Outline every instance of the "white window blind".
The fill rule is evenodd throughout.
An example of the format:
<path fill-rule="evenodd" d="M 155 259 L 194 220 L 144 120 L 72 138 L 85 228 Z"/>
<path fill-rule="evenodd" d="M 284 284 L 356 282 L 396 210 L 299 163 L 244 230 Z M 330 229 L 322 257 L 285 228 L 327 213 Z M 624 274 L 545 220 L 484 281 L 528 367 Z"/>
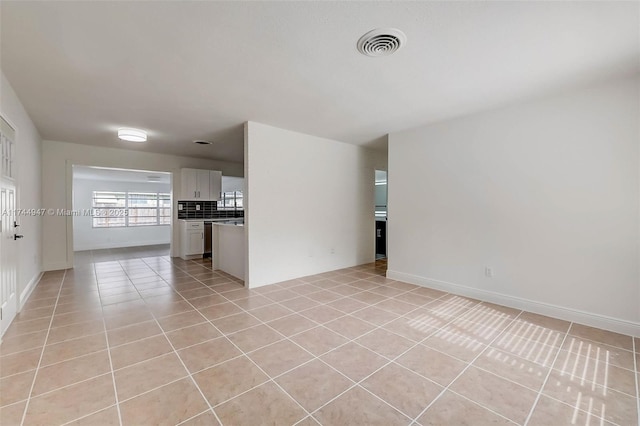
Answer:
<path fill-rule="evenodd" d="M 169 225 L 171 211 L 170 194 L 166 193 L 94 191 L 92 200 L 93 214 L 93 227 L 127 227 L 146 226 Z"/>

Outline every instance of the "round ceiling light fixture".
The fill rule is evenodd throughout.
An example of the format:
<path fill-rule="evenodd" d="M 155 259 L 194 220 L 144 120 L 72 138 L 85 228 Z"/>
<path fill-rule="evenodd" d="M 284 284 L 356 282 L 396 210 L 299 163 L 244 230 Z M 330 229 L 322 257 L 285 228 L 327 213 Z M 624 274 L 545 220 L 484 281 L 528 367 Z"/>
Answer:
<path fill-rule="evenodd" d="M 406 35 L 400 30 L 393 28 L 379 28 L 368 32 L 365 34 L 358 40 L 357 45 L 358 50 L 364 55 L 372 57 L 377 57 L 390 55 L 400 49 L 406 42 Z"/>
<path fill-rule="evenodd" d="M 147 132 L 142 130 L 131 128 L 119 128 L 118 131 L 118 139 L 134 142 L 143 142 L 147 141 Z"/>
<path fill-rule="evenodd" d="M 193 143 L 201 145 L 211 145 L 212 143 L 211 141 L 203 140 L 194 140 Z"/>

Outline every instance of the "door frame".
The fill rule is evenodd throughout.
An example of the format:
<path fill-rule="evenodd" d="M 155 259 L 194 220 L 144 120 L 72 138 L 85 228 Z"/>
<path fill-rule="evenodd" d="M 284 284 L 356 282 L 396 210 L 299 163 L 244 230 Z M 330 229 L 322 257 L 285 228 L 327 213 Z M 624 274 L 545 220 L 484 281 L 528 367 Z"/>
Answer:
<path fill-rule="evenodd" d="M 176 235 L 178 233 L 177 210 L 177 192 L 179 187 L 176 184 L 176 175 L 180 175 L 179 170 L 163 170 L 163 168 L 147 168 L 119 166 L 109 162 L 91 161 L 76 161 L 68 159 L 65 162 L 65 168 L 66 204 L 65 208 L 68 212 L 73 210 L 73 165 L 80 166 L 118 169 L 139 170 L 154 172 L 170 173 L 170 200 L 172 208 L 171 213 L 170 236 L 170 256 L 174 257 L 179 255 L 177 240 Z M 66 255 L 67 269 L 72 269 L 74 266 L 74 235 L 73 216 L 68 214 L 65 218 L 66 230 L 66 243 L 67 251 Z"/>
<path fill-rule="evenodd" d="M 16 254 L 15 259 L 15 271 L 16 269 L 15 277 L 16 283 L 15 308 L 16 316 L 21 310 L 24 304 L 23 297 L 24 296 L 23 291 L 28 289 L 21 290 L 21 270 L 20 270 L 18 257 Z M 17 158 L 18 146 L 18 141 L 20 132 L 18 127 L 12 119 L 8 117 L 4 110 L 0 109 L 0 117 L 13 129 L 14 133 L 13 144 L 14 142 L 14 158 Z M 16 211 L 20 209 L 20 187 L 18 177 L 17 179 L 17 172 L 12 182 L 14 189 L 14 208 Z M 18 221 L 18 215 L 14 215 L 14 220 Z M 2 176 L 0 170 L 0 180 L 5 180 Z M 0 335 L 0 342 L 2 339 L 2 335 Z M 29 294 L 24 298 L 28 298 Z"/>

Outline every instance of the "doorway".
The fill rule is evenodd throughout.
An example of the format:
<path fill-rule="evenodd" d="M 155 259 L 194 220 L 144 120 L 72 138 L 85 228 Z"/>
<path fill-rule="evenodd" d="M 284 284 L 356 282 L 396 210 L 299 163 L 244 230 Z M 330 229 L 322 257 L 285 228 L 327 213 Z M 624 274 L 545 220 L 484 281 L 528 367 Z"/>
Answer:
<path fill-rule="evenodd" d="M 172 213 L 171 202 L 171 174 L 166 172 L 73 165 L 72 169 L 73 189 L 73 233 L 74 267 L 87 263 L 143 257 L 168 256 L 170 251 Z"/>
<path fill-rule="evenodd" d="M 382 170 L 375 170 L 375 209 L 376 233 L 375 256 L 376 260 L 382 259 L 386 259 L 387 255 L 387 176 L 387 172 Z"/>
<path fill-rule="evenodd" d="M 1 153 L 0 176 L 0 298 L 0 338 L 16 316 L 18 303 L 17 290 L 17 260 L 16 256 L 18 240 L 21 236 L 17 234 L 16 202 L 15 147 L 15 130 L 4 118 L 0 117 L 0 149 Z"/>

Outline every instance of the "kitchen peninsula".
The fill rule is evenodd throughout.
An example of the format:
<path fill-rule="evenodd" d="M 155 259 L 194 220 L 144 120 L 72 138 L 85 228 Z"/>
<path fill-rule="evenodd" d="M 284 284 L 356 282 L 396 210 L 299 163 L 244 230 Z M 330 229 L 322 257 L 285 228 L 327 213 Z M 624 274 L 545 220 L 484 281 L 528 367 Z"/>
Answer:
<path fill-rule="evenodd" d="M 245 230 L 243 221 L 217 221 L 212 223 L 212 259 L 213 269 L 225 272 L 237 278 L 244 280 L 245 270 Z"/>

